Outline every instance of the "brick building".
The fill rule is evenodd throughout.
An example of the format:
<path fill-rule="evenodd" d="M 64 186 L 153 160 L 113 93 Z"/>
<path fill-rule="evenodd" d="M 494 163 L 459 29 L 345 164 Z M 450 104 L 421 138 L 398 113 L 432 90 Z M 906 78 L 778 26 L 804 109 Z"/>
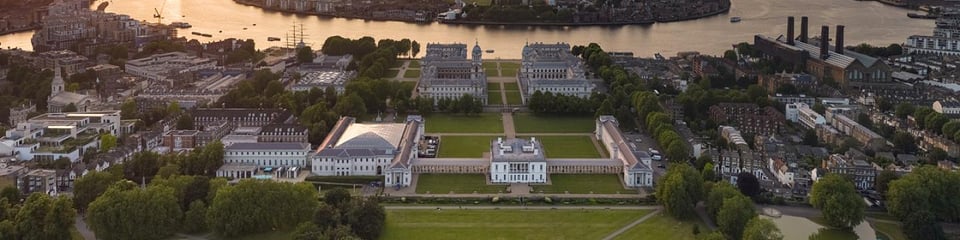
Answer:
<path fill-rule="evenodd" d="M 748 134 L 763 135 L 773 135 L 778 133 L 782 130 L 785 120 L 785 116 L 774 108 L 769 106 L 761 109 L 757 104 L 751 103 L 720 103 L 710 107 L 709 112 L 711 120 L 720 124 L 728 124 L 735 127 L 744 133 Z"/>

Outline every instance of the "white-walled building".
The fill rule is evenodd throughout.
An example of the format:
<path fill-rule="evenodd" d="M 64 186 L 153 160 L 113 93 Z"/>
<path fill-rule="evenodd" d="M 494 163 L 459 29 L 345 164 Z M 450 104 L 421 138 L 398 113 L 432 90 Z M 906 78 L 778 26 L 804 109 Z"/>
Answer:
<path fill-rule="evenodd" d="M 505 139 L 499 138 L 491 142 L 490 181 L 493 183 L 547 183 L 547 163 L 544 154 L 542 144 L 533 137 L 529 140 L 517 138 L 513 139 Z"/>
<path fill-rule="evenodd" d="M 956 115 L 960 114 L 960 101 L 952 100 L 940 100 L 932 103 L 932 109 L 937 112 L 943 114 L 952 115 Z"/>
<path fill-rule="evenodd" d="M 585 98 L 589 97 L 595 86 L 587 80 L 583 64 L 578 57 L 571 53 L 570 45 L 565 43 L 548 44 L 540 43 L 526 44 L 522 51 L 522 60 L 518 75 L 518 81 L 523 92 L 523 98 L 526 102 L 535 92 L 539 91 L 543 93 L 550 92 L 554 94 L 560 94 Z"/>
<path fill-rule="evenodd" d="M 421 75 L 418 87 L 421 96 L 432 98 L 437 103 L 441 99 L 454 99 L 459 98 L 466 94 L 481 99 L 486 105 L 487 97 L 487 80 L 482 64 L 482 51 L 478 44 L 472 49 L 472 59 L 467 59 L 467 44 L 427 44 L 426 54 L 421 61 Z"/>
<path fill-rule="evenodd" d="M 107 133 L 117 136 L 127 133 L 131 129 L 124 129 L 120 120 L 120 111 L 102 111 L 97 112 L 49 113 L 39 115 L 19 124 L 13 129 L 6 130 L 4 138 L 0 139 L 7 147 L 0 148 L 13 148 L 13 155 L 20 160 L 55 160 L 65 156 L 73 162 L 78 162 L 85 151 L 99 148 L 100 133 Z"/>
<path fill-rule="evenodd" d="M 799 122 L 804 126 L 809 129 L 815 129 L 817 125 L 826 124 L 826 120 L 823 116 L 812 109 L 806 103 L 799 103 L 787 104 L 785 107 L 785 115 L 787 119 L 793 122 Z"/>
<path fill-rule="evenodd" d="M 191 56 L 183 52 L 171 52 L 167 53 L 157 54 L 143 58 L 130 60 L 125 63 L 125 72 L 129 74 L 146 78 L 153 80 L 165 80 L 174 74 L 179 74 L 196 71 L 204 69 L 211 69 L 216 67 L 216 61 L 211 59 Z"/>
<path fill-rule="evenodd" d="M 310 145 L 306 143 L 288 142 L 258 142 L 256 143 L 237 143 L 224 147 L 224 164 L 237 164 L 252 165 L 260 167 L 277 168 L 302 168 L 307 166 L 307 158 L 310 151 Z"/>
<path fill-rule="evenodd" d="M 653 169 L 650 167 L 652 159 L 648 153 L 638 149 L 630 143 L 629 139 L 625 138 L 618 126 L 619 125 L 615 117 L 607 115 L 599 117 L 596 123 L 595 137 L 602 142 L 611 158 L 619 160 L 623 165 L 623 171 L 621 176 L 624 182 L 627 187 L 648 187 L 653 186 Z"/>
<path fill-rule="evenodd" d="M 315 175 L 326 176 L 385 176 L 385 186 L 409 186 L 413 175 L 410 170 L 411 162 L 416 156 L 418 143 L 424 134 L 423 119 L 419 116 L 413 115 L 408 117 L 406 123 L 380 123 L 370 124 L 356 123 L 356 119 L 352 117 L 344 117 L 340 119 L 318 149 L 312 159 L 312 171 Z"/>

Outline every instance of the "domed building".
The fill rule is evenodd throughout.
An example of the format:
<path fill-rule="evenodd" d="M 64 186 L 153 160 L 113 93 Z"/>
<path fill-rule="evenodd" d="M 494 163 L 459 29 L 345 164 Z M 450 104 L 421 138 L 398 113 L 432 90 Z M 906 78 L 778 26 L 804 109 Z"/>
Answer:
<path fill-rule="evenodd" d="M 487 95 L 487 79 L 482 64 L 482 50 L 478 43 L 472 48 L 472 59 L 468 59 L 466 44 L 454 43 L 456 44 L 427 44 L 426 54 L 421 61 L 421 76 L 418 89 L 421 96 L 432 98 L 435 103 L 442 99 L 454 99 L 459 98 L 466 94 L 482 100 L 486 105 Z"/>

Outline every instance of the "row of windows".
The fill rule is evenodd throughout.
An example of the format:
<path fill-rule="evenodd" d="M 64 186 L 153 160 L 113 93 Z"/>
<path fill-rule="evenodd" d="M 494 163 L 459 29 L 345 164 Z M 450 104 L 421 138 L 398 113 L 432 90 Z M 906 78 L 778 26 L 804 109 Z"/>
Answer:
<path fill-rule="evenodd" d="M 313 170 L 316 171 L 331 171 L 336 170 L 341 171 L 345 170 L 362 171 L 375 171 L 373 170 L 381 171 L 383 167 L 384 166 L 357 166 L 347 167 L 325 166 L 313 166 Z"/>
<path fill-rule="evenodd" d="M 225 163 L 250 163 L 263 166 L 291 166 L 295 165 L 299 166 L 304 165 L 305 160 L 276 159 L 225 159 Z"/>
<path fill-rule="evenodd" d="M 262 156 L 266 155 L 273 156 L 306 156 L 306 150 L 301 150 L 299 151 L 288 151 L 266 152 L 233 152 L 235 151 L 226 152 L 226 155 L 231 156 Z"/>
<path fill-rule="evenodd" d="M 324 159 L 320 159 L 319 162 L 324 163 L 334 163 L 338 164 L 357 163 L 386 163 L 387 159 L 366 158 L 348 159 L 331 159 L 328 158 Z"/>

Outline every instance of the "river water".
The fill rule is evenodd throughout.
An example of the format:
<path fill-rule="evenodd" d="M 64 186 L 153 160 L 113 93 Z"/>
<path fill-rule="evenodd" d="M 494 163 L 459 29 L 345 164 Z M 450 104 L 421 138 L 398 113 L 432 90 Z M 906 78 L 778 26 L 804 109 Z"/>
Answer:
<path fill-rule="evenodd" d="M 190 33 L 194 31 L 213 34 L 208 40 L 227 38 L 251 38 L 257 41 L 259 47 L 283 44 L 279 42 L 266 42 L 267 37 L 283 37 L 295 25 L 302 24 L 306 31 L 306 42 L 319 47 L 328 36 L 339 35 L 352 38 L 371 36 L 375 38 L 409 38 L 423 43 L 436 42 L 455 42 L 472 43 L 477 40 L 484 49 L 494 49 L 496 53 L 486 53 L 485 57 L 511 59 L 521 58 L 519 53 L 525 42 L 569 42 L 573 44 L 600 43 L 605 50 L 633 52 L 639 56 L 651 56 L 656 53 L 671 55 L 679 51 L 698 51 L 711 54 L 719 54 L 737 42 L 751 41 L 756 33 L 777 36 L 786 32 L 786 16 L 810 16 L 810 35 L 819 35 L 819 25 L 846 25 L 846 43 L 851 45 L 863 42 L 877 44 L 903 43 L 909 35 L 931 33 L 934 25 L 932 20 L 909 19 L 905 16 L 908 11 L 874 2 L 865 2 L 850 0 L 734 0 L 730 13 L 701 19 L 680 22 L 611 27 L 594 26 L 578 27 L 523 27 L 446 25 L 437 23 L 425 24 L 356 20 L 291 14 L 267 11 L 254 7 L 236 4 L 231 0 L 112 0 L 106 11 L 128 14 L 137 19 L 153 21 L 154 8 L 162 8 L 163 22 L 183 21 L 192 24 L 193 28 L 179 31 L 179 35 L 194 38 Z M 15 47 L 30 49 L 31 31 L 0 36 L 0 47 Z M 729 23 L 729 17 L 742 16 L 742 23 Z"/>

